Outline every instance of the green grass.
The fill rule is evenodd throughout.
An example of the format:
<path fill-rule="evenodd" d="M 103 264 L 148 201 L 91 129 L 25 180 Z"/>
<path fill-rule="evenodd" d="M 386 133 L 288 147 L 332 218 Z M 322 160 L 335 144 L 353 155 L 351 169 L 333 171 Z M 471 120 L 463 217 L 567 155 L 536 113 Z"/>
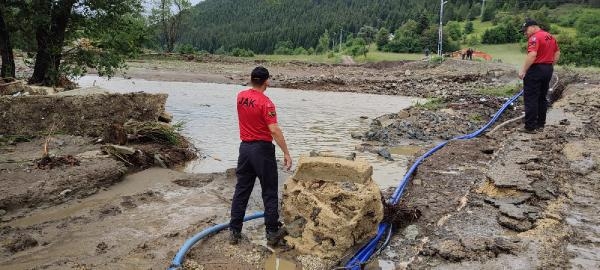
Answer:
<path fill-rule="evenodd" d="M 501 62 L 511 64 L 517 66 L 521 66 L 525 59 L 525 54 L 521 50 L 521 45 L 518 43 L 511 43 L 509 44 L 483 44 L 472 47 L 478 51 L 482 51 L 492 56 L 493 60 L 500 60 Z"/>
<path fill-rule="evenodd" d="M 514 85 L 506 84 L 508 85 L 504 85 L 496 87 L 490 87 L 477 90 L 477 93 L 485 95 L 501 97 L 510 97 L 514 95 L 521 88 L 520 85 Z"/>
<path fill-rule="evenodd" d="M 476 35 L 480 37 L 482 36 L 485 31 L 486 30 L 493 27 L 493 25 L 491 21 L 483 22 L 480 21 L 479 18 L 476 19 L 472 21 L 474 31 L 470 34 L 468 35 Z M 464 26 L 466 23 L 467 22 L 463 22 L 461 26 L 463 27 L 462 29 L 464 30 Z"/>
<path fill-rule="evenodd" d="M 430 98 L 432 99 L 428 99 L 426 102 L 422 103 L 419 102 L 415 103 L 414 107 L 424 109 L 431 110 L 435 110 L 443 108 L 446 106 L 444 99 L 440 98 Z"/>

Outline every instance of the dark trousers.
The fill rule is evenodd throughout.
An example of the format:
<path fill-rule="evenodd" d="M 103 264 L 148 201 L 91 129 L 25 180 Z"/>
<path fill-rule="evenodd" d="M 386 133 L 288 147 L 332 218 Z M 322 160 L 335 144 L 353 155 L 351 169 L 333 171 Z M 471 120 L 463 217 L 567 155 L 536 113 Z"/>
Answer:
<path fill-rule="evenodd" d="M 230 226 L 231 231 L 241 232 L 246 209 L 252 191 L 257 177 L 258 177 L 261 185 L 263 202 L 265 210 L 265 225 L 268 232 L 276 231 L 279 227 L 278 200 L 278 175 L 277 166 L 275 158 L 275 147 L 271 142 L 261 141 L 254 142 L 242 142 L 240 145 L 238 163 L 236 171 L 237 178 L 237 182 L 232 202 Z"/>
<path fill-rule="evenodd" d="M 549 89 L 549 85 L 553 72 L 553 66 L 550 64 L 533 64 L 527 72 L 524 78 L 524 92 L 525 114 L 525 128 L 531 130 L 544 126 L 546 122 L 546 115 L 548 107 L 547 95 Z"/>

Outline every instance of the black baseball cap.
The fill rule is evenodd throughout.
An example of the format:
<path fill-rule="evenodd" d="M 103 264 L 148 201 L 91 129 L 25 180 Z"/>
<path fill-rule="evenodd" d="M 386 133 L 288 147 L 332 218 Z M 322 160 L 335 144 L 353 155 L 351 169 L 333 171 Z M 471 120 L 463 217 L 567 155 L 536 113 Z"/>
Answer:
<path fill-rule="evenodd" d="M 538 26 L 538 23 L 534 20 L 528 18 L 528 20 L 527 18 L 522 26 L 521 31 L 521 32 L 525 32 L 529 26 Z"/>
<path fill-rule="evenodd" d="M 261 66 L 257 66 L 259 67 L 254 68 L 251 74 L 251 80 L 254 82 L 263 82 L 270 78 L 270 76 L 269 71 L 265 68 Z"/>

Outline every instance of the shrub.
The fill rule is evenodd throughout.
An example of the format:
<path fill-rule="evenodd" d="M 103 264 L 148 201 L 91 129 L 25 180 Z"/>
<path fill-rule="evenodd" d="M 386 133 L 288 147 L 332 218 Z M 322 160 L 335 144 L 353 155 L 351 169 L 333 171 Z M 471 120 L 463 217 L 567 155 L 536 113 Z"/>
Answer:
<path fill-rule="evenodd" d="M 239 57 L 252 57 L 254 56 L 254 52 L 250 50 L 239 48 L 234 48 L 231 53 L 232 56 Z"/>
<path fill-rule="evenodd" d="M 189 44 L 182 44 L 177 47 L 176 51 L 181 54 L 195 54 L 196 52 L 196 50 L 193 45 Z"/>

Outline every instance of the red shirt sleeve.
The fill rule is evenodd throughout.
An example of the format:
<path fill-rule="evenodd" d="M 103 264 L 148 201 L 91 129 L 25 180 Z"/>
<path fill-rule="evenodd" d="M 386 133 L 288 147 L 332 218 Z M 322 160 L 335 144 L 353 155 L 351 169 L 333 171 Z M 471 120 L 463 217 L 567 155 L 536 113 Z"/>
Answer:
<path fill-rule="evenodd" d="M 537 52 L 539 48 L 539 41 L 537 35 L 533 35 L 529 38 L 527 52 Z"/>
<path fill-rule="evenodd" d="M 268 99 L 263 108 L 263 116 L 267 125 L 276 124 L 277 122 L 277 117 L 275 105 L 269 100 Z"/>

